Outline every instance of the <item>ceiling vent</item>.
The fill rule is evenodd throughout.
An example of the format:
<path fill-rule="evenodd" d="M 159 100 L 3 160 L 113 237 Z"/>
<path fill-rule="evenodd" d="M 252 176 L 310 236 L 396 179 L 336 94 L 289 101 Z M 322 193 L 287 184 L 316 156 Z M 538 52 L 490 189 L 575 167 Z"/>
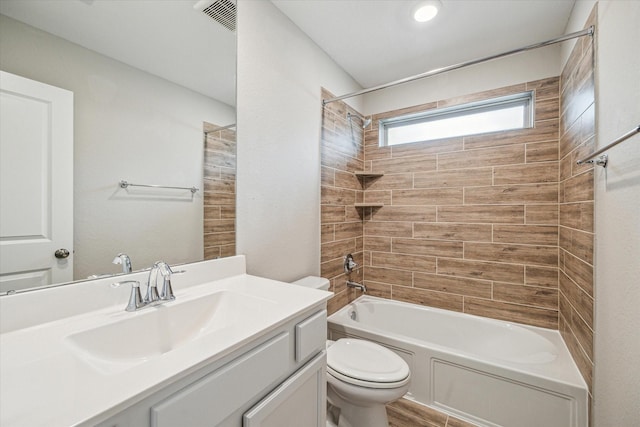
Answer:
<path fill-rule="evenodd" d="M 201 11 L 229 30 L 235 33 L 236 27 L 236 0 L 216 0 L 212 2 L 209 0 L 204 1 L 200 1 L 193 7 Z"/>

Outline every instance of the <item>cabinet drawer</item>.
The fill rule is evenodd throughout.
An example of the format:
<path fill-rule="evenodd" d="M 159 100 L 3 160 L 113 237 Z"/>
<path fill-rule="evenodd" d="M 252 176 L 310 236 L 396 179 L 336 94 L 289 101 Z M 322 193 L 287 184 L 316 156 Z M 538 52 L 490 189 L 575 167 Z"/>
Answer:
<path fill-rule="evenodd" d="M 289 333 L 282 333 L 235 360 L 181 390 L 157 404 L 151 407 L 151 427 L 164 427 L 187 426 L 192 427 L 217 425 L 243 405 L 249 401 L 284 374 L 288 370 Z"/>
<path fill-rule="evenodd" d="M 327 333 L 327 311 L 323 310 L 318 312 L 299 323 L 295 327 L 295 360 L 299 362 L 325 348 Z"/>

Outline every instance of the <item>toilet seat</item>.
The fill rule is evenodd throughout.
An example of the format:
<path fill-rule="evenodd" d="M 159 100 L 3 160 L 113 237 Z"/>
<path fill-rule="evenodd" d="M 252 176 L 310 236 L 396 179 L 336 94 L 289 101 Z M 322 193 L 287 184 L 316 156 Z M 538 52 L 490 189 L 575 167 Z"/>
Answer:
<path fill-rule="evenodd" d="M 351 384 L 371 388 L 395 388 L 403 386 L 409 382 L 410 372 L 407 363 L 400 357 L 390 350 L 377 344 L 363 340 L 343 338 L 337 341 L 327 349 L 327 367 L 328 373 L 338 379 Z"/>

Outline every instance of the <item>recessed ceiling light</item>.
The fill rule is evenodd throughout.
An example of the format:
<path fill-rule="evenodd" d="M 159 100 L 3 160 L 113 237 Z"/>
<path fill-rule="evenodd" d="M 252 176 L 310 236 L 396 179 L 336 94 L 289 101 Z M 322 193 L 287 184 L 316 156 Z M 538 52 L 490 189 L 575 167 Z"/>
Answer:
<path fill-rule="evenodd" d="M 441 6 L 440 1 L 434 0 L 430 0 L 423 2 L 419 3 L 414 9 L 413 18 L 418 22 L 426 22 L 432 20 L 438 13 Z"/>

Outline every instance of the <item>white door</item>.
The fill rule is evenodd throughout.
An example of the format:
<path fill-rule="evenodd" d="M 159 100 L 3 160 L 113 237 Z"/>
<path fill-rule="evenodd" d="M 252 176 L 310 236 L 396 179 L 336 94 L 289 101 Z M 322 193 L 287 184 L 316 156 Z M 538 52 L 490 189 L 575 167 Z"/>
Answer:
<path fill-rule="evenodd" d="M 0 71 L 0 293 L 41 286 L 73 280 L 73 92 Z"/>

